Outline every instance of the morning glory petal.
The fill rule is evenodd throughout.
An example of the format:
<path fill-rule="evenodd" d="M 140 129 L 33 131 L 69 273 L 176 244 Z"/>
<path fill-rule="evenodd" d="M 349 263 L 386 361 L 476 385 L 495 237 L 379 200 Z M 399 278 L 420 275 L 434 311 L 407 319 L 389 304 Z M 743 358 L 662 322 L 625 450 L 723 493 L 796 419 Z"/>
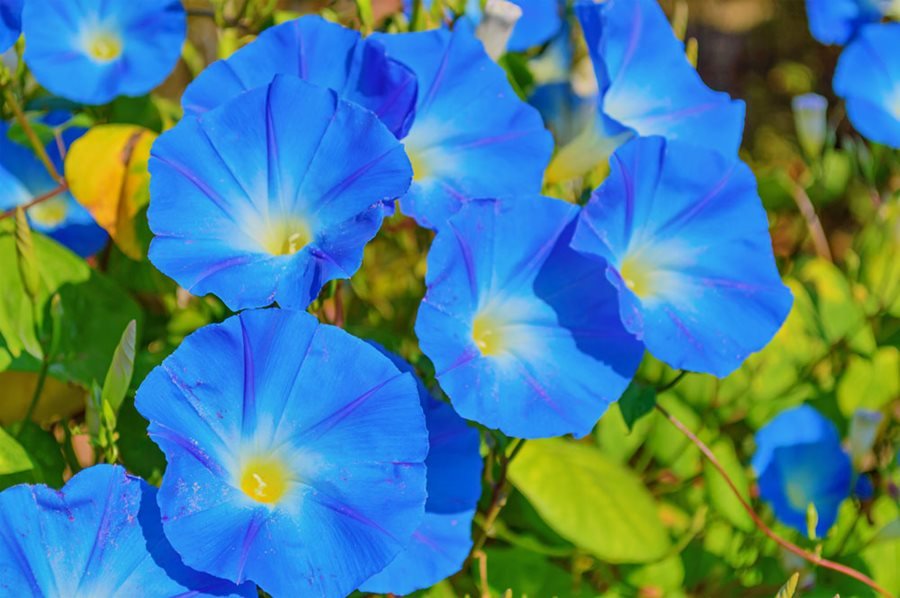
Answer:
<path fill-rule="evenodd" d="M 508 44 L 508 50 L 513 51 L 524 51 L 530 48 L 544 43 L 551 39 L 562 28 L 562 8 L 559 2 L 555 0 L 510 0 L 522 9 L 522 15 L 516 24 Z"/>
<path fill-rule="evenodd" d="M 456 414 L 451 406 L 434 398 L 417 377 L 416 379 L 429 436 L 429 452 L 425 462 L 427 471 L 427 499 L 424 519 L 407 546 L 386 568 L 359 587 L 364 592 L 405 594 L 431 586 L 459 571 L 472 546 L 471 524 L 481 492 L 481 476 L 483 464 L 480 454 L 480 436 L 477 430 Z M 376 345 L 401 371 L 413 373 L 413 368 L 399 357 Z"/>
<path fill-rule="evenodd" d="M 686 57 L 684 46 L 675 36 L 662 10 L 655 0 L 610 0 L 603 2 L 579 0 L 574 7 L 583 30 L 599 86 L 597 117 L 593 126 L 572 142 L 573 149 L 562 148 L 547 174 L 549 181 L 559 181 L 581 175 L 607 158 L 612 151 L 632 136 L 658 135 L 670 139 L 682 140 L 732 156 L 736 154 L 742 139 L 745 108 L 744 103 L 707 87 Z"/>
<path fill-rule="evenodd" d="M 413 165 L 414 180 L 409 192 L 401 200 L 401 209 L 425 227 L 439 227 L 466 202 L 473 198 L 492 197 L 503 194 L 536 193 L 540 191 L 544 171 L 553 149 L 552 137 L 544 128 L 539 114 L 515 95 L 503 70 L 489 58 L 467 22 L 461 21 L 452 32 L 445 29 L 403 34 L 376 34 L 371 36 L 387 48 L 388 55 L 410 67 L 419 79 L 419 91 L 415 120 L 404 143 Z"/>
<path fill-rule="evenodd" d="M 105 104 L 120 95 L 138 96 L 149 92 L 167 77 L 178 61 L 186 34 L 186 15 L 180 0 L 143 0 L 139 2 L 97 2 L 93 0 L 44 0 L 26 3 L 22 16 L 24 34 L 27 40 L 24 58 L 36 79 L 52 93 L 86 104 Z"/>
<path fill-rule="evenodd" d="M 845 100 L 850 121 L 860 133 L 871 140 L 895 148 L 900 148 L 900 51 L 900 22 L 865 26 L 849 46 L 845 48 L 839 59 L 833 82 L 835 93 Z"/>
<path fill-rule="evenodd" d="M 842 45 L 850 41 L 860 28 L 867 24 L 879 22 L 890 7 L 892 0 L 806 0 L 806 9 L 811 33 L 820 43 Z"/>
<path fill-rule="evenodd" d="M 425 461 L 429 441 L 413 377 L 400 371 L 377 350 L 337 328 L 321 325 L 308 313 L 269 309 L 246 312 L 195 332 L 143 382 L 137 394 L 136 409 L 151 422 L 147 432 L 166 454 L 168 463 L 158 498 L 166 536 L 189 565 L 235 582 L 251 579 L 272 595 L 344 596 L 385 566 L 403 549 L 422 520 L 426 498 Z"/>
<path fill-rule="evenodd" d="M 78 473 L 59 491 L 40 485 L 18 485 L 0 493 L 0 594 L 21 596 L 98 596 L 125 597 L 139 595 L 166 596 L 257 596 L 256 588 L 249 584 L 239 586 L 187 568 L 163 535 L 159 509 L 156 503 L 157 490 L 140 479 L 129 475 L 120 466 L 98 465 Z"/>
<path fill-rule="evenodd" d="M 756 435 L 757 448 L 751 463 L 757 474 L 761 498 L 771 504 L 777 518 L 785 524 L 806 534 L 808 504 L 814 504 L 818 517 L 816 536 L 823 537 L 835 522 L 841 502 L 849 496 L 851 488 L 852 469 L 849 457 L 842 447 L 837 429 L 832 422 L 807 404 L 783 412 L 759 430 Z"/>
<path fill-rule="evenodd" d="M 108 235 L 94 220 L 87 210 L 68 192 L 63 192 L 28 209 L 29 224 L 34 229 L 52 238 L 82 257 L 94 255 L 104 247 L 108 240 Z M 0 182 L 0 211 L 5 211 L 27 203 L 56 189 L 58 185 L 34 151 L 9 139 L 9 124 L 0 122 L 0 169 L 6 173 L 0 175 L 6 182 Z M 59 172 L 63 172 L 63 161 L 59 145 L 55 139 L 47 144 L 45 150 Z M 60 138 L 66 149 L 87 130 L 70 126 L 61 133 Z"/>
<path fill-rule="evenodd" d="M 379 594 L 407 595 L 419 589 L 427 588 L 452 575 L 460 570 L 472 547 L 471 527 L 475 512 L 474 509 L 460 513 L 444 514 L 426 512 L 421 525 L 413 534 L 411 541 L 403 552 L 395 558 L 387 568 L 370 579 L 360 587 L 360 591 Z"/>
<path fill-rule="evenodd" d="M 150 247 L 150 261 L 194 294 L 216 293 L 232 310 L 266 306 L 276 300 L 283 307 L 305 308 L 328 280 L 350 277 L 361 264 L 363 247 L 376 233 L 383 219 L 382 202 L 404 194 L 412 174 L 402 146 L 372 112 L 338 98 L 337 93 L 290 76 L 278 76 L 271 84 L 245 93 L 198 117 L 183 120 L 154 143 L 149 166 L 152 177 L 149 225 L 155 236 Z"/>
<path fill-rule="evenodd" d="M 437 234 L 428 257 L 427 292 L 418 312 L 416 330 L 423 351 L 434 363 L 439 382 L 460 415 L 513 436 L 529 438 L 588 433 L 610 403 L 622 394 L 634 373 L 643 353 L 643 347 L 624 329 L 618 317 L 615 291 L 605 278 L 603 263 L 572 252 L 569 245 L 578 207 L 544 197 L 524 197 L 514 201 L 480 200 L 471 202 Z"/>
<path fill-rule="evenodd" d="M 412 121 L 417 92 L 415 76 L 404 66 L 386 57 L 384 48 L 377 41 L 362 38 L 358 32 L 310 14 L 265 30 L 257 39 L 225 59 L 214 63 L 202 72 L 186 89 L 182 101 L 186 112 L 197 116 L 248 90 L 268 84 L 276 75 L 285 74 L 297 76 L 312 83 L 335 90 L 342 99 L 358 104 L 376 113 L 382 121 L 398 138 L 404 136 Z"/>
<path fill-rule="evenodd" d="M 0 53 L 4 52 L 12 46 L 18 39 L 21 31 L 21 15 L 24 3 L 24 0 L 0 0 Z"/>
<path fill-rule="evenodd" d="M 725 376 L 738 367 L 750 353 L 760 350 L 778 330 L 790 309 L 793 297 L 777 275 L 766 216 L 758 196 L 753 173 L 742 162 L 705 149 L 656 137 L 634 139 L 616 151 L 610 160 L 611 174 L 583 210 L 573 242 L 574 249 L 603 258 L 608 265 L 607 277 L 618 288 L 620 314 L 627 329 L 642 339 L 651 353 L 673 367 Z"/>

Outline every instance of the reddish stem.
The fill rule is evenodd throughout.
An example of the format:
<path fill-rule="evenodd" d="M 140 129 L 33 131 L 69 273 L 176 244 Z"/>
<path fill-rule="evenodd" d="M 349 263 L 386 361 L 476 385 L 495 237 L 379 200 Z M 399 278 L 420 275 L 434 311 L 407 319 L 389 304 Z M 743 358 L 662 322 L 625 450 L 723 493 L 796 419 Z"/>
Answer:
<path fill-rule="evenodd" d="M 817 566 L 832 570 L 852 578 L 868 586 L 886 598 L 893 598 L 892 594 L 869 577 L 854 569 L 836 562 L 824 558 L 806 550 L 781 537 L 768 527 L 760 517 L 746 501 L 719 461 L 708 446 L 701 440 L 683 423 L 657 403 L 656 408 L 697 447 L 718 471 L 722 476 L 737 499 L 756 525 L 765 535 L 785 549 Z"/>
<path fill-rule="evenodd" d="M 56 188 L 33 199 L 25 204 L 18 206 L 27 211 L 30 208 L 38 204 L 53 198 L 68 190 L 68 185 L 64 180 Z M 0 220 L 2 220 L 14 216 L 16 209 L 14 208 L 0 214 Z"/>

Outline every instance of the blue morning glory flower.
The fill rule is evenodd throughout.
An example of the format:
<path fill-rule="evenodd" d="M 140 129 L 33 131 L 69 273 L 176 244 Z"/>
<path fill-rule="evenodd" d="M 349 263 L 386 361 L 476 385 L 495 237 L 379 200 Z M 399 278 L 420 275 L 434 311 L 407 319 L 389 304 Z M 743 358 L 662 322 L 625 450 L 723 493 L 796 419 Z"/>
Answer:
<path fill-rule="evenodd" d="M 655 0 L 610 0 L 599 3 L 589 0 L 579 0 L 574 7 L 583 30 L 599 87 L 596 122 L 557 154 L 547 174 L 549 181 L 561 181 L 580 176 L 607 158 L 614 149 L 632 137 L 658 135 L 670 139 L 682 140 L 732 156 L 736 154 L 742 139 L 745 107 L 743 102 L 708 88 L 686 58 L 683 44 L 676 38 L 665 15 Z"/>
<path fill-rule="evenodd" d="M 608 265 L 606 275 L 619 292 L 619 311 L 626 328 L 643 341 L 650 352 L 673 367 L 725 376 L 738 367 L 750 353 L 760 350 L 779 329 L 792 304 L 791 292 L 782 284 L 775 265 L 766 216 L 757 193 L 755 180 L 750 168 L 735 158 L 680 142 L 650 137 L 633 139 L 610 158 L 610 177 L 596 190 L 581 216 L 572 244 L 576 250 L 603 258 Z"/>
<path fill-rule="evenodd" d="M 818 517 L 816 535 L 822 538 L 835 522 L 840 504 L 850 494 L 852 471 L 850 458 L 842 448 L 838 431 L 832 422 L 807 404 L 782 412 L 758 431 L 756 435 L 757 448 L 751 463 L 757 475 L 761 499 L 770 503 L 777 518 L 786 525 L 806 534 L 808 504 L 814 504 Z"/>
<path fill-rule="evenodd" d="M 414 180 L 408 194 L 401 199 L 401 209 L 425 227 L 439 227 L 469 199 L 540 191 L 544 171 L 553 150 L 552 137 L 544 128 L 539 114 L 515 95 L 503 70 L 489 58 L 467 22 L 461 20 L 452 32 L 445 29 L 403 34 L 376 34 L 371 36 L 386 47 L 389 56 L 409 66 L 418 78 L 419 90 L 415 119 L 404 144 L 413 166 Z"/>
<path fill-rule="evenodd" d="M 18 39 L 21 31 L 21 16 L 24 0 L 0 0 L 0 53 L 4 52 L 12 46 Z"/>
<path fill-rule="evenodd" d="M 425 460 L 429 442 L 414 380 L 375 349 L 338 328 L 321 324 L 306 312 L 268 309 L 246 311 L 219 324 L 204 327 L 185 339 L 181 346 L 147 377 L 137 392 L 136 409 L 150 421 L 148 433 L 164 452 L 168 463 L 158 497 L 165 534 L 187 565 L 237 583 L 250 579 L 274 596 L 345 596 L 389 563 L 403 549 L 422 520 L 426 497 Z"/>
<path fill-rule="evenodd" d="M 472 200 L 439 231 L 428 254 L 427 291 L 419 310 L 415 328 L 423 352 L 433 361 L 439 382 L 460 415 L 512 436 L 529 438 L 588 433 L 611 402 L 617 400 L 630 381 L 643 354 L 643 346 L 623 328 L 618 316 L 615 290 L 606 279 L 601 261 L 585 257 L 568 248 L 579 207 L 545 197 L 520 197 L 514 201 Z"/>
<path fill-rule="evenodd" d="M 433 398 L 416 376 L 420 399 L 425 413 L 425 421 L 429 436 L 429 452 L 425 462 L 427 471 L 427 499 L 424 518 L 409 544 L 386 568 L 364 583 L 360 589 L 365 592 L 406 595 L 418 589 L 429 587 L 459 571 L 472 546 L 471 525 L 481 491 L 481 473 L 483 465 L 479 450 L 480 442 L 479 432 L 459 417 L 449 405 Z M 413 369 L 398 357 L 385 352 L 401 371 L 414 373 Z"/>
<path fill-rule="evenodd" d="M 98 465 L 82 471 L 71 478 L 62 490 L 55 490 L 43 485 L 19 485 L 0 492 L 0 594 L 7 596 L 99 596 L 118 597 L 141 596 L 257 596 L 256 588 L 249 584 L 240 587 L 186 567 L 164 536 L 156 500 L 157 490 L 140 479 L 129 475 L 120 466 Z"/>
<path fill-rule="evenodd" d="M 358 104 L 376 113 L 390 130 L 398 137 L 405 135 L 412 121 L 417 92 L 416 78 L 408 68 L 386 57 L 384 49 L 376 40 L 362 38 L 358 32 L 310 15 L 267 29 L 255 40 L 226 59 L 213 63 L 190 84 L 183 95 L 182 104 L 188 114 L 200 114 L 247 90 L 267 84 L 278 74 L 295 75 L 312 83 L 335 90 L 344 99 Z"/>
<path fill-rule="evenodd" d="M 892 0 L 806 0 L 806 9 L 811 33 L 820 43 L 842 45 L 847 43 L 863 25 L 879 22 L 890 7 Z"/>
<path fill-rule="evenodd" d="M 350 277 L 361 264 L 364 245 L 377 233 L 383 219 L 382 202 L 405 194 L 412 172 L 402 146 L 372 112 L 338 98 L 337 93 L 290 76 L 277 76 L 271 84 L 249 91 L 196 118 L 186 118 L 156 141 L 150 158 L 151 198 L 147 219 L 155 236 L 150 247 L 149 258 L 158 268 L 194 294 L 216 293 L 232 310 L 265 306 L 277 301 L 282 307 L 305 308 L 329 280 Z"/>
<path fill-rule="evenodd" d="M 30 207 L 27 211 L 30 227 L 50 237 L 83 257 L 91 256 L 104 247 L 108 238 L 107 233 L 95 223 L 92 217 L 67 191 Z M 59 187 L 32 149 L 14 142 L 8 138 L 9 124 L 0 122 L 0 211 L 5 211 L 30 202 L 34 199 Z M 62 142 L 66 148 L 87 130 L 76 127 L 68 127 L 59 134 Z M 63 161 L 58 144 L 54 139 L 46 147 L 46 151 L 60 173 L 63 169 Z"/>
<path fill-rule="evenodd" d="M 840 56 L 834 78 L 833 85 L 836 94 L 845 100 L 850 121 L 860 133 L 871 140 L 895 148 L 900 148 L 900 50 L 900 23 L 891 23 L 866 26 Z"/>
<path fill-rule="evenodd" d="M 180 0 L 151 0 L 99 2 L 95 0 L 42 0 L 26 3 L 22 17 L 26 42 L 25 60 L 38 82 L 53 93 L 86 104 L 104 104 L 121 95 L 136 96 L 145 94 L 161 83 L 177 64 L 186 34 L 186 16 Z"/>

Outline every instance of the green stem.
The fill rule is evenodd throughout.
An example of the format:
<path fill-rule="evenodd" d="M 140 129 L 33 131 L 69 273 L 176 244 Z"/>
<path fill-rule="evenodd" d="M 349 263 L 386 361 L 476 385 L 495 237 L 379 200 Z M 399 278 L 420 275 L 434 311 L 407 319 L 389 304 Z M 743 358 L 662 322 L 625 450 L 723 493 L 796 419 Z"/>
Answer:
<path fill-rule="evenodd" d="M 25 415 L 24 421 L 28 421 L 32 419 L 37 406 L 45 384 L 50 363 L 50 359 L 49 355 L 45 355 L 44 359 L 42 360 L 41 367 L 39 371 L 37 384 L 33 395 Z"/>
<path fill-rule="evenodd" d="M 866 585 L 881 595 L 887 598 L 894 597 L 891 593 L 864 574 L 850 567 L 824 558 L 820 555 L 810 552 L 783 538 L 773 531 L 762 519 L 745 499 L 723 466 L 710 448 L 683 423 L 664 408 L 657 403 L 656 408 L 665 417 L 697 447 L 723 478 L 732 492 L 758 529 L 784 549 L 800 557 L 816 566 L 832 570 L 852 578 Z"/>
<path fill-rule="evenodd" d="M 6 103 L 12 111 L 16 120 L 22 129 L 38 157 L 55 182 L 62 184 L 64 180 L 49 157 L 43 144 L 29 122 L 23 110 L 15 98 L 9 85 L 10 79 L 8 71 L 3 67 L 0 73 L 0 87 L 2 87 L 3 97 Z"/>
<path fill-rule="evenodd" d="M 508 480 L 508 473 L 509 465 L 524 445 L 526 439 L 518 439 L 510 452 L 509 456 L 502 456 L 499 475 L 493 486 L 489 506 L 484 518 L 479 535 L 474 542 L 468 558 L 467 563 L 482 549 L 487 540 L 491 528 L 505 505 L 511 486 Z"/>

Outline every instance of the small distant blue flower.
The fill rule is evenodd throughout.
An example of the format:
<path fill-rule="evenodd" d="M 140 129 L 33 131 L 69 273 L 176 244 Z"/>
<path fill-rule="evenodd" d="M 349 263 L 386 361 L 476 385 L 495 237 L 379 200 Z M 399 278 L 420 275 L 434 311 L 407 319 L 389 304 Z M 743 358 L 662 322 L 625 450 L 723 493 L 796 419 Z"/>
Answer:
<path fill-rule="evenodd" d="M 155 235 L 150 247 L 149 258 L 163 272 L 196 295 L 215 293 L 233 310 L 266 306 L 276 301 L 283 307 L 304 308 L 317 296 L 323 285 L 334 278 L 349 278 L 360 266 L 364 245 L 377 233 L 383 218 L 382 202 L 405 194 L 412 174 L 402 146 L 372 112 L 338 98 L 337 93 L 290 76 L 277 76 L 272 83 L 243 94 L 196 118 L 186 118 L 155 142 L 150 159 L 151 199 L 148 214 L 150 227 Z"/>
<path fill-rule="evenodd" d="M 811 33 L 820 43 L 842 45 L 848 43 L 863 25 L 879 22 L 890 7 L 892 0 L 806 0 L 806 9 Z"/>
<path fill-rule="evenodd" d="M 549 180 L 563 180 L 580 176 L 607 158 L 613 150 L 631 137 L 656 135 L 671 139 L 681 140 L 731 156 L 735 156 L 742 139 L 745 108 L 743 102 L 708 88 L 686 58 L 684 46 L 675 36 L 665 15 L 655 0 L 609 0 L 598 3 L 591 0 L 579 0 L 574 7 L 583 30 L 598 83 L 597 117 L 592 127 L 587 127 L 581 135 L 557 154 L 548 174 Z"/>
<path fill-rule="evenodd" d="M 766 216 L 757 193 L 754 176 L 747 166 L 735 158 L 684 143 L 651 137 L 634 139 L 616 151 L 610 161 L 611 174 L 583 210 L 572 244 L 576 250 L 604 258 L 608 266 L 606 275 L 619 291 L 619 310 L 626 328 L 643 340 L 650 353 L 674 367 L 724 376 L 737 368 L 749 354 L 765 346 L 784 321 L 793 301 L 789 290 L 782 284 L 775 265 Z"/>
<path fill-rule="evenodd" d="M 423 522 L 413 534 L 410 544 L 382 571 L 363 584 L 360 589 L 365 592 L 379 593 L 408 594 L 418 589 L 429 587 L 458 572 L 472 547 L 471 524 L 481 492 L 481 473 L 483 465 L 479 450 L 480 440 L 478 431 L 459 417 L 449 405 L 433 398 L 416 377 L 429 435 L 429 452 L 425 462 L 427 471 L 427 499 Z M 402 372 L 413 372 L 412 368 L 396 356 L 386 353 Z"/>
<path fill-rule="evenodd" d="M 91 256 L 104 247 L 108 239 L 107 233 L 97 225 L 90 214 L 67 191 L 29 208 L 27 212 L 31 227 L 57 241 L 83 257 Z M 0 211 L 5 211 L 30 202 L 34 199 L 55 189 L 58 185 L 32 150 L 9 139 L 9 124 L 0 123 Z M 46 151 L 59 172 L 63 172 L 63 162 L 59 146 L 55 140 L 47 144 Z M 59 134 L 65 149 L 87 130 L 76 127 L 68 127 Z"/>
<path fill-rule="evenodd" d="M 553 150 L 553 139 L 543 126 L 539 113 L 516 97 L 503 70 L 487 56 L 481 43 L 474 35 L 470 24 L 462 20 L 452 32 L 445 29 L 403 34 L 376 34 L 371 37 L 386 46 L 389 56 L 409 66 L 418 77 L 419 89 L 415 120 L 404 143 L 413 166 L 414 180 L 409 192 L 401 201 L 401 208 L 424 226 L 438 228 L 469 199 L 540 192 L 544 171 Z"/>
<path fill-rule="evenodd" d="M 0 0 L 0 53 L 4 52 L 12 46 L 17 40 L 21 31 L 21 16 L 24 0 Z"/>
<path fill-rule="evenodd" d="M 838 432 L 833 423 L 807 404 L 782 412 L 756 433 L 756 450 L 751 463 L 757 475 L 761 498 L 770 503 L 777 518 L 785 524 L 805 534 L 807 530 L 807 513 L 809 504 L 814 504 L 818 517 L 816 536 L 823 537 L 835 522 L 841 502 L 849 496 L 851 488 L 852 469 L 849 456 L 842 449 Z"/>
<path fill-rule="evenodd" d="M 433 361 L 439 382 L 460 415 L 513 436 L 529 438 L 588 433 L 610 403 L 618 399 L 635 372 L 644 349 L 623 327 L 618 317 L 615 290 L 605 278 L 603 262 L 582 256 L 568 248 L 579 209 L 575 205 L 543 197 L 520 197 L 514 201 L 472 200 L 438 232 L 428 257 L 427 292 L 419 310 L 415 328 L 423 352 Z"/>
<path fill-rule="evenodd" d="M 252 580 L 273 596 L 345 596 L 387 565 L 405 547 L 422 520 L 426 498 L 425 458 L 428 448 L 427 432 L 414 380 L 373 347 L 335 327 L 322 325 L 305 312 L 268 309 L 246 311 L 219 324 L 204 327 L 185 339 L 181 346 L 147 377 L 137 392 L 136 409 L 150 421 L 148 433 L 164 452 L 168 463 L 158 497 L 165 534 L 187 565 L 237 583 Z"/>
<path fill-rule="evenodd" d="M 26 3 L 22 17 L 26 42 L 25 60 L 38 82 L 56 95 L 87 104 L 104 104 L 121 95 L 137 96 L 147 93 L 163 81 L 176 65 L 186 34 L 186 16 L 180 0 L 120 0 L 103 2 L 95 0 L 41 0 Z"/>
<path fill-rule="evenodd" d="M 416 78 L 408 68 L 386 57 L 384 49 L 375 39 L 362 39 L 358 32 L 310 15 L 267 29 L 255 40 L 226 59 L 214 63 L 202 72 L 185 90 L 182 103 L 187 113 L 196 115 L 215 107 L 243 92 L 270 83 L 277 74 L 295 75 L 312 83 L 335 90 L 344 99 L 372 110 L 397 137 L 405 135 L 412 121 L 417 92 Z"/>
<path fill-rule="evenodd" d="M 845 100 L 850 121 L 861 134 L 871 140 L 895 148 L 900 148 L 900 50 L 900 23 L 867 25 L 840 56 L 834 78 L 833 85 L 836 94 Z"/>
<path fill-rule="evenodd" d="M 59 491 L 40 485 L 19 485 L 0 492 L 0 594 L 7 596 L 99 596 L 124 598 L 134 596 L 257 596 L 256 588 L 249 584 L 240 587 L 186 567 L 164 536 L 156 501 L 157 489 L 138 478 L 128 475 L 120 466 L 98 465 L 78 473 Z"/>

